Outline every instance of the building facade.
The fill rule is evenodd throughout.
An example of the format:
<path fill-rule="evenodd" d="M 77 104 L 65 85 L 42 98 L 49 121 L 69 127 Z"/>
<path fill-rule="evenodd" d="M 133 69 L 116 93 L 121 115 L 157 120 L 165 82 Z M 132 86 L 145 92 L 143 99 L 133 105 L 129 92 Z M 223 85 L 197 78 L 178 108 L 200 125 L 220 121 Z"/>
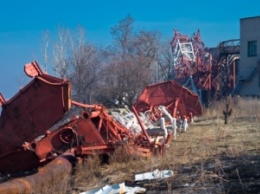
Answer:
<path fill-rule="evenodd" d="M 260 97 L 260 16 L 252 17 L 240 19 L 240 59 L 238 67 L 238 73 L 237 80 L 238 78 L 237 87 L 237 93 L 242 96 L 255 96 Z"/>

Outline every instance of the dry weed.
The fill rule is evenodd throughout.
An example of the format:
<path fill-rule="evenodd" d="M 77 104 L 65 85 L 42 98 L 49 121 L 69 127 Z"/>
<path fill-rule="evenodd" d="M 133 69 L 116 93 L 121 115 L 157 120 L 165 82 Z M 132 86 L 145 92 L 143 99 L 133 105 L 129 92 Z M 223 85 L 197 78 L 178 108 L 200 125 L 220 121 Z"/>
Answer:
<path fill-rule="evenodd" d="M 99 155 L 94 153 L 94 154 L 83 159 L 83 160 L 81 163 L 77 164 L 75 172 L 73 176 L 73 180 L 71 184 L 71 185 L 73 188 L 78 187 L 91 187 L 95 186 L 99 184 L 99 181 L 102 176 L 102 172 L 100 156 Z"/>
<path fill-rule="evenodd" d="M 145 158 L 141 158 L 134 155 L 129 155 L 127 148 L 123 147 L 117 150 L 111 157 L 109 165 L 101 166 L 93 157 L 88 166 L 83 169 L 79 169 L 77 181 L 87 180 L 94 181 L 91 179 L 102 180 L 109 180 L 105 183 L 110 183 L 121 182 L 125 180 L 133 180 L 134 174 L 142 172 L 152 171 L 156 169 L 170 169 L 178 173 L 178 170 L 181 165 L 192 166 L 198 162 L 200 166 L 195 173 L 200 175 L 197 181 L 200 185 L 210 179 L 218 180 L 222 186 L 226 183 L 225 174 L 220 157 L 224 155 L 232 157 L 239 156 L 251 152 L 260 153 L 260 122 L 260 101 L 256 99 L 249 99 L 235 98 L 230 103 L 232 110 L 232 114 L 227 125 L 224 124 L 223 109 L 224 111 L 226 100 L 212 103 L 212 106 L 204 111 L 204 115 L 196 119 L 194 123 L 190 124 L 188 131 L 184 133 L 179 133 L 177 139 L 172 141 L 164 156 L 160 156 Z M 203 168 L 208 159 L 215 161 L 215 170 L 210 172 Z M 170 183 L 166 183 L 169 191 L 172 190 Z"/>

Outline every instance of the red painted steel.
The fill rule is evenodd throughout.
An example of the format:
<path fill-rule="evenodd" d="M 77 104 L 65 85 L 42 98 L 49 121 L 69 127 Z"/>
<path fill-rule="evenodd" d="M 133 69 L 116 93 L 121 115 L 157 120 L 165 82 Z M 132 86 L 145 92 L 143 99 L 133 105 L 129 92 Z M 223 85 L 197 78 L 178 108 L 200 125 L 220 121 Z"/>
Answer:
<path fill-rule="evenodd" d="M 27 76 L 31 77 L 35 77 L 43 74 L 43 73 L 36 61 L 33 62 L 28 64 L 27 63 L 24 67 L 24 70 Z"/>
<path fill-rule="evenodd" d="M 70 86 L 69 82 L 63 82 L 56 85 L 51 85 L 47 82 L 53 83 L 52 77 L 42 77 L 40 78 L 36 78 L 30 82 L 27 86 L 20 90 L 18 94 L 8 101 L 2 106 L 2 113 L 0 119 L 0 127 L 2 131 L 0 135 L 0 152 L 7 151 L 15 147 L 16 146 L 21 144 L 26 141 L 31 141 L 37 137 L 41 135 L 50 127 L 56 122 L 60 120 L 63 116 L 65 112 L 69 109 L 70 105 L 69 98 L 68 99 Z M 11 138 L 7 141 L 5 140 L 6 136 Z"/>
<path fill-rule="evenodd" d="M 227 96 L 231 94 L 235 88 L 236 84 L 236 68 L 239 57 L 240 48 L 240 43 L 238 39 L 230 40 L 221 42 L 216 48 L 206 48 L 201 38 L 199 30 L 190 37 L 186 35 L 182 34 L 176 30 L 174 30 L 174 35 L 173 39 L 171 43 L 174 63 L 173 66 L 173 73 L 172 75 L 174 79 L 183 85 L 192 77 L 193 80 L 197 89 L 207 94 L 207 98 L 211 97 L 215 99 L 219 99 Z M 210 99 L 203 99 L 207 101 Z"/>
<path fill-rule="evenodd" d="M 2 154 L 0 160 L 0 170 L 1 174 L 10 174 L 8 173 L 14 174 L 19 173 L 23 171 L 30 171 L 36 169 L 40 166 L 40 162 L 36 154 L 33 152 L 29 150 L 25 150 L 21 148 L 20 148 L 8 153 Z"/>
<path fill-rule="evenodd" d="M 135 136 L 126 128 L 109 115 L 106 109 L 103 105 L 90 105 L 84 104 L 71 100 L 70 95 L 70 82 L 66 80 L 57 78 L 43 73 L 37 63 L 35 62 L 25 65 L 24 69 L 26 74 L 34 79 L 22 89 L 14 97 L 7 101 L 0 95 L 0 101 L 3 109 L 0 119 L 0 128 L 2 133 L 0 135 L 0 173 L 4 174 L 15 173 L 19 171 L 25 171 L 40 167 L 53 159 L 67 150 L 73 151 L 77 156 L 81 157 L 98 152 L 99 154 L 112 153 L 118 146 L 127 145 L 130 153 L 134 152 L 130 150 L 138 151 L 141 155 L 149 156 L 153 151 L 155 145 L 147 140 L 146 136 L 142 134 Z M 68 121 L 64 124 L 51 131 L 49 130 L 56 122 L 61 120 L 66 112 L 70 109 L 71 105 L 83 108 L 81 115 L 75 115 Z"/>
<path fill-rule="evenodd" d="M 45 74 L 39 74 L 39 76 L 35 78 L 23 88 L 13 97 L 10 100 L 6 101 L 1 96 L 2 111 L 0 119 L 0 127 L 1 131 L 0 136 L 0 172 L 4 171 L 8 171 L 2 163 L 5 159 L 6 153 L 11 153 L 15 152 L 19 153 L 22 146 L 25 142 L 31 142 L 38 137 L 45 134 L 45 131 L 62 118 L 65 112 L 69 110 L 70 106 L 70 82 L 65 80 L 56 78 Z M 13 154 L 12 159 L 17 161 L 21 160 L 20 156 L 18 153 L 16 159 Z M 29 159 L 25 162 L 31 163 L 32 167 L 37 162 Z M 13 171 L 10 167 L 9 171 Z M 33 64 L 37 66 L 37 63 Z"/>
<path fill-rule="evenodd" d="M 204 48 L 204 44 L 201 38 L 199 29 L 195 34 L 194 32 L 191 38 L 186 35 L 182 34 L 176 30 L 174 30 L 174 36 L 171 44 L 173 52 L 174 62 L 174 75 L 175 75 L 174 79 L 178 81 L 179 83 L 183 84 L 192 76 L 196 86 L 198 89 L 202 89 L 208 91 L 211 89 L 211 75 L 212 57 L 210 53 Z"/>
<path fill-rule="evenodd" d="M 150 145 L 151 143 L 150 137 L 149 137 L 147 132 L 146 131 L 146 130 L 143 125 L 136 110 L 134 106 L 132 108 L 133 112 L 135 115 L 141 127 L 143 134 L 147 140 Z"/>
<path fill-rule="evenodd" d="M 138 112 L 144 112 L 149 110 L 153 110 L 157 107 L 161 105 L 165 106 L 170 113 L 173 117 L 177 118 L 178 111 L 181 117 L 185 116 L 189 117 L 191 112 L 195 116 L 202 115 L 202 107 L 200 103 L 198 95 L 192 92 L 188 89 L 182 86 L 178 83 L 174 81 L 166 81 L 168 82 L 163 82 L 151 85 L 149 85 L 143 90 L 141 94 L 138 98 L 134 106 Z"/>
<path fill-rule="evenodd" d="M 74 158 L 73 153 L 64 153 L 63 155 L 58 157 L 51 162 L 46 166 L 40 169 L 38 173 L 28 176 L 21 178 L 12 179 L 11 181 L 5 182 L 0 184 L 0 194 L 7 194 L 28 193 L 44 193 L 48 192 L 52 193 L 53 191 L 58 192 L 66 192 L 66 186 L 68 183 L 69 177 L 72 170 L 72 164 L 70 160 Z"/>
<path fill-rule="evenodd" d="M 4 105 L 6 102 L 4 98 L 0 92 L 0 106 Z"/>

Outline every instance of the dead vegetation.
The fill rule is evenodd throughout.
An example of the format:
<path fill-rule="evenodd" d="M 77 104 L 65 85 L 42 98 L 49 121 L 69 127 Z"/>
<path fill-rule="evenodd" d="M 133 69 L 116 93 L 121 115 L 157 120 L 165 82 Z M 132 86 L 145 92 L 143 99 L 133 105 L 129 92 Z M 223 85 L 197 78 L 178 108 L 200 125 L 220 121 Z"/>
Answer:
<path fill-rule="evenodd" d="M 136 185 L 134 178 L 134 174 L 161 169 L 159 170 L 169 169 L 174 171 L 174 176 L 166 180 L 162 180 L 138 183 L 142 186 L 148 189 L 148 193 L 165 193 L 169 192 L 182 193 L 200 193 L 204 192 L 219 193 L 236 193 L 237 190 L 240 193 L 255 193 L 260 187 L 259 173 L 260 171 L 260 140 L 259 142 L 260 134 L 260 101 L 256 99 L 244 99 L 238 98 L 231 101 L 232 114 L 227 125 L 224 124 L 224 120 L 223 111 L 226 101 L 213 103 L 211 108 L 204 110 L 204 116 L 199 118 L 195 118 L 194 123 L 190 124 L 187 132 L 183 133 L 179 133 L 177 139 L 172 142 L 165 155 L 153 157 L 145 158 L 136 157 L 127 155 L 124 149 L 119 150 L 112 155 L 109 164 L 101 164 L 97 156 L 87 159 L 83 166 L 77 168 L 70 193 L 77 193 L 108 184 L 120 183 L 124 181 L 131 185 Z"/>

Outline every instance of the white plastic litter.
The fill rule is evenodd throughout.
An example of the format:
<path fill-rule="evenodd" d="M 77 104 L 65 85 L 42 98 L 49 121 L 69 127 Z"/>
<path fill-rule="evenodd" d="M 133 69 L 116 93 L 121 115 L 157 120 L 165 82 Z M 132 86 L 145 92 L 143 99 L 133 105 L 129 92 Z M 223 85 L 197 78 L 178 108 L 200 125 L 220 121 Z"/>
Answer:
<path fill-rule="evenodd" d="M 141 187 L 133 187 L 125 186 L 125 184 L 124 182 L 122 183 L 111 185 L 107 185 L 101 188 L 96 189 L 89 191 L 82 192 L 79 194 L 130 194 L 141 193 L 145 193 L 146 191 L 146 189 Z"/>
<path fill-rule="evenodd" d="M 143 173 L 141 174 L 136 174 L 135 177 L 135 181 L 151 180 L 156 179 L 163 179 L 168 178 L 173 176 L 173 171 L 169 170 L 163 170 L 161 171 L 157 169 L 155 171 Z"/>

